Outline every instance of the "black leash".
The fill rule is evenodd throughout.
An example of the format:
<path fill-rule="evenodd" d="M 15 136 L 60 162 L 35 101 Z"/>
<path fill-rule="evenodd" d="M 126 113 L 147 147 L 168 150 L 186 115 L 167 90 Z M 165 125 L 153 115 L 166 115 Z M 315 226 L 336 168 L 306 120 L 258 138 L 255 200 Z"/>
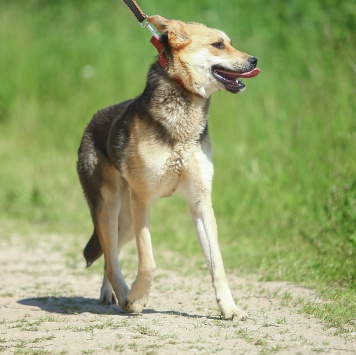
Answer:
<path fill-rule="evenodd" d="M 137 1 L 131 0 L 123 0 L 124 3 L 135 16 L 140 23 L 141 24 L 146 19 L 147 15 L 145 15 L 136 2 Z"/>
<path fill-rule="evenodd" d="M 138 5 L 135 0 L 123 0 L 124 3 L 134 15 L 142 27 L 147 27 L 153 35 L 150 41 L 155 47 L 157 50 L 159 54 L 158 60 L 163 69 L 165 68 L 167 64 L 167 60 L 164 54 L 163 49 L 163 45 L 161 41 L 160 40 L 159 36 L 148 21 L 147 20 L 147 15 L 142 11 Z"/>
<path fill-rule="evenodd" d="M 155 46 L 158 52 L 158 61 L 161 66 L 164 70 L 167 64 L 167 59 L 163 51 L 163 45 L 157 33 L 153 28 L 149 22 L 147 21 L 147 17 L 148 17 L 140 8 L 137 4 L 135 0 L 122 0 L 124 3 L 135 16 L 137 20 L 140 24 L 142 27 L 146 27 L 150 30 L 153 35 L 150 42 Z"/>
<path fill-rule="evenodd" d="M 150 30 L 153 35 L 158 37 L 158 35 L 156 32 L 147 20 L 147 15 L 142 11 L 138 5 L 135 0 L 123 0 L 124 3 L 134 15 L 142 27 L 146 27 Z"/>
<path fill-rule="evenodd" d="M 147 16 L 140 8 L 137 4 L 135 0 L 122 0 L 125 4 L 134 15 L 139 22 L 142 27 L 146 27 L 150 30 L 153 35 L 150 41 L 155 47 L 159 53 L 158 57 L 158 61 L 162 68 L 165 69 L 168 62 L 163 50 L 164 48 L 159 36 L 147 20 Z M 185 85 L 183 81 L 178 77 L 173 78 L 178 84 L 186 90 L 188 90 Z"/>

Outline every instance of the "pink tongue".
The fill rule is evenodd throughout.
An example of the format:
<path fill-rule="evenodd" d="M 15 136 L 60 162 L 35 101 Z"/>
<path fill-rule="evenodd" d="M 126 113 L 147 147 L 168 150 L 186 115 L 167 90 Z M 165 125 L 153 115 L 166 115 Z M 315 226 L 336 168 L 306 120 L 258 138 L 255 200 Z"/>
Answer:
<path fill-rule="evenodd" d="M 234 71 L 227 70 L 221 69 L 216 69 L 216 72 L 225 78 L 231 80 L 235 80 L 238 78 L 252 78 L 256 76 L 260 73 L 260 69 L 258 68 L 256 68 L 248 72 L 242 73 L 241 73 Z"/>
<path fill-rule="evenodd" d="M 256 76 L 260 73 L 260 69 L 258 68 L 256 68 L 248 72 L 242 73 L 238 73 L 238 78 L 252 78 Z"/>

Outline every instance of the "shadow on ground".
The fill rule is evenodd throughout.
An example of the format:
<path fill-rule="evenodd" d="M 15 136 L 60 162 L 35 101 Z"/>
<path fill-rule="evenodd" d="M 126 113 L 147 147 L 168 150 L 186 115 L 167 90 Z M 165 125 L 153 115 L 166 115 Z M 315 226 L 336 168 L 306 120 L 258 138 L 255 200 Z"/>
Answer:
<path fill-rule="evenodd" d="M 127 317 L 138 317 L 141 315 L 135 314 L 131 314 L 124 311 L 117 305 L 104 305 L 99 303 L 97 299 L 80 297 L 53 297 L 50 296 L 46 297 L 27 298 L 16 301 L 20 304 L 33 307 L 37 307 L 49 313 L 68 314 L 74 314 L 89 313 L 101 315 L 119 315 Z M 163 311 L 151 309 L 144 309 L 142 314 L 162 314 L 192 318 L 221 319 L 217 316 L 205 316 L 176 311 L 172 310 L 168 311 Z"/>

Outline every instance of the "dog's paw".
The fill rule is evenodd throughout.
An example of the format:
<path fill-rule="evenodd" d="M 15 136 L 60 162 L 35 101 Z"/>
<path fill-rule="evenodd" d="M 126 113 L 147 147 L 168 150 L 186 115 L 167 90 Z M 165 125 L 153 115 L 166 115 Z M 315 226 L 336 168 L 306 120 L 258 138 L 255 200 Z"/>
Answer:
<path fill-rule="evenodd" d="M 146 302 L 133 301 L 127 300 L 127 301 L 122 307 L 124 311 L 131 313 L 139 314 L 142 313 L 143 309 L 146 305 Z"/>
<path fill-rule="evenodd" d="M 142 282 L 141 283 L 135 281 L 132 286 L 131 290 L 129 293 L 127 298 L 127 302 L 124 304 L 122 308 L 126 311 L 132 313 L 142 313 L 143 308 L 145 307 L 148 301 L 148 299 L 150 288 L 150 284 L 148 283 L 146 284 Z"/>
<path fill-rule="evenodd" d="M 237 319 L 243 321 L 245 321 L 247 318 L 247 314 L 243 311 L 234 305 L 234 306 L 227 309 L 222 310 L 222 316 L 223 316 L 225 320 L 230 320 Z"/>
<path fill-rule="evenodd" d="M 116 304 L 118 304 L 118 301 L 114 291 L 110 283 L 109 282 L 105 282 L 105 279 L 104 279 L 100 294 L 100 300 L 99 298 L 100 303 L 107 305 Z"/>
<path fill-rule="evenodd" d="M 137 314 L 142 313 L 143 309 L 146 305 L 148 300 L 148 294 L 135 294 L 131 291 L 128 296 L 128 298 L 122 308 L 127 312 L 131 313 L 135 313 Z"/>
<path fill-rule="evenodd" d="M 100 299 L 99 298 L 100 303 L 107 305 L 113 304 L 117 304 L 118 302 L 116 297 L 115 294 L 112 289 L 110 290 L 101 290 Z"/>

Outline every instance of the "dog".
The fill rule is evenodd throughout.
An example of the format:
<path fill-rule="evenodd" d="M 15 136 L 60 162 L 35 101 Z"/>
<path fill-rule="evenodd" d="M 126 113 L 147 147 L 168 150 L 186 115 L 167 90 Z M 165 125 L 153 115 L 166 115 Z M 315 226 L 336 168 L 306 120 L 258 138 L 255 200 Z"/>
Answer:
<path fill-rule="evenodd" d="M 181 192 L 187 199 L 192 217 L 211 277 L 217 303 L 224 318 L 246 320 L 247 314 L 235 305 L 227 280 L 219 247 L 217 229 L 211 199 L 213 169 L 210 138 L 208 132 L 208 114 L 211 94 L 219 90 L 226 90 L 232 93 L 240 93 L 246 86 L 237 79 L 253 77 L 259 73 L 256 58 L 234 48 L 229 38 L 224 32 L 196 23 L 187 23 L 155 15 L 146 18 L 159 32 L 166 64 L 155 62 L 149 69 L 146 86 L 142 94 L 135 98 L 98 111 L 85 129 L 78 153 L 77 171 L 92 217 L 94 232 L 83 251 L 88 267 L 103 254 L 105 259 L 104 276 L 99 300 L 106 304 L 118 303 L 125 312 L 141 313 L 147 302 L 156 265 L 154 260 L 149 226 L 151 205 L 156 199 L 170 195 L 177 191 Z M 138 255 L 138 270 L 136 278 L 130 289 L 125 282 L 118 257 L 123 246 L 135 236 Z"/>

